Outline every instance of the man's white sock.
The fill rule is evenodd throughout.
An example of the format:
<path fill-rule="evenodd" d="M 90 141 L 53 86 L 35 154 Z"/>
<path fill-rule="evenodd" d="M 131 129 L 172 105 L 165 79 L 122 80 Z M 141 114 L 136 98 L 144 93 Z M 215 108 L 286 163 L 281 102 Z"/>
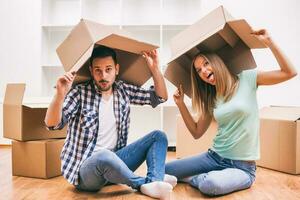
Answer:
<path fill-rule="evenodd" d="M 165 200 L 169 199 L 173 188 L 172 185 L 166 182 L 159 181 L 155 181 L 153 182 L 141 185 L 140 190 L 142 193 L 146 195 L 151 197 L 160 199 Z"/>
<path fill-rule="evenodd" d="M 173 189 L 177 184 L 177 178 L 175 176 L 171 175 L 165 174 L 164 179 L 163 181 L 168 183 L 172 185 Z"/>
<path fill-rule="evenodd" d="M 190 183 L 191 181 L 194 177 L 195 176 L 190 176 L 182 179 L 180 179 L 180 182 Z"/>

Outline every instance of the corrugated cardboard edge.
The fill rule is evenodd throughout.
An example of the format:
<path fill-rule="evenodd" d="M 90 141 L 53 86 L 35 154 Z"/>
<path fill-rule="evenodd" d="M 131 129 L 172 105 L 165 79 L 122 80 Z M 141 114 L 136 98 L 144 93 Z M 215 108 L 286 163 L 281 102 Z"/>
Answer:
<path fill-rule="evenodd" d="M 297 125 L 296 132 L 297 130 L 296 143 L 296 174 L 300 174 L 300 120 L 297 120 Z"/>
<path fill-rule="evenodd" d="M 83 55 L 87 54 L 86 53 L 94 44 L 93 38 L 91 34 L 88 30 L 86 23 L 82 18 L 79 23 L 72 29 L 70 33 L 64 41 L 60 44 L 56 50 L 58 56 L 65 70 L 66 71 L 70 71 L 76 63 L 78 63 Z M 82 46 L 84 46 L 83 50 L 79 52 L 78 53 L 78 49 L 82 49 Z M 82 39 L 81 41 L 74 41 L 79 38 L 83 38 Z M 62 59 L 62 57 L 67 58 L 69 59 Z M 81 48 L 78 48 L 78 44 L 80 46 Z M 80 36 L 85 36 L 83 37 L 78 37 Z"/>

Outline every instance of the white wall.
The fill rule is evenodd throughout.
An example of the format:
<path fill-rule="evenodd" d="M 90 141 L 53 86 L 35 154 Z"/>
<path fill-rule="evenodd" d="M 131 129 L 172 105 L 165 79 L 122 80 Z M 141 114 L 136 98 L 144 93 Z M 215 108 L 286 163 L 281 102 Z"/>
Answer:
<path fill-rule="evenodd" d="M 300 14 L 300 1 L 296 0 L 266 0 L 262 1 L 258 0 L 247 1 L 225 0 L 202 0 L 202 13 L 204 15 L 213 9 L 222 4 L 235 18 L 239 19 L 243 18 L 247 20 L 250 25 L 255 29 L 266 28 L 270 33 L 273 38 L 289 58 L 297 69 L 298 74 L 300 74 L 300 58 L 299 54 L 300 50 L 300 28 L 299 24 Z M 298 76 L 289 81 L 273 86 L 263 86 L 258 89 L 258 99 L 259 107 L 270 105 L 295 105 L 300 106 L 300 75 Z M 253 50 L 253 51 L 259 70 L 265 70 L 278 69 L 278 65 L 272 54 L 267 48 L 263 50 Z"/>
<path fill-rule="evenodd" d="M 26 94 L 32 96 L 32 95 L 36 96 L 40 95 L 41 72 L 40 63 L 40 40 L 41 36 L 40 31 L 40 15 L 41 11 L 40 6 L 40 1 L 32 0 L 28 0 L 24 1 L 20 0 L 6 0 L 0 2 L 0 25 L 1 23 L 0 40 L 0 97 L 4 97 L 6 83 L 11 82 L 25 82 L 27 86 Z"/>
<path fill-rule="evenodd" d="M 0 37 L 0 98 L 0 121 L 0 144 L 9 144 L 11 140 L 3 139 L 2 136 L 2 102 L 5 91 L 6 83 L 17 82 L 25 82 L 27 85 L 26 96 L 39 96 L 40 94 L 41 73 L 40 62 L 40 15 L 41 11 L 40 6 L 40 1 L 32 0 L 28 0 L 24 1 L 20 0 L 6 0 L 0 2 L 0 22 L 1 26 Z"/>

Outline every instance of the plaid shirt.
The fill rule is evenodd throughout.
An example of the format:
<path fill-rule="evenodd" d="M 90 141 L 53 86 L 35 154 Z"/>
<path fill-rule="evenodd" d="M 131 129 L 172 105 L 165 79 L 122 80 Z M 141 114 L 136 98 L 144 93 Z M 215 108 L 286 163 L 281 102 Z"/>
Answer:
<path fill-rule="evenodd" d="M 85 83 L 77 85 L 70 90 L 64 101 L 62 112 L 62 120 L 58 126 L 54 127 L 48 127 L 50 130 L 61 129 L 68 123 L 67 137 L 66 138 L 61 155 L 62 164 L 61 168 L 63 176 L 72 184 L 77 185 L 79 184 L 79 169 L 84 160 L 91 156 L 97 141 L 99 122 L 98 115 L 101 96 L 93 80 Z M 116 81 L 113 86 L 114 109 L 114 113 L 116 117 L 116 123 L 118 135 L 116 150 L 123 148 L 127 143 L 127 139 L 130 120 L 129 116 L 130 112 L 130 104 L 144 105 L 146 104 L 155 107 L 164 101 L 164 100 L 156 95 L 153 86 L 148 90 L 132 85 L 126 83 L 122 81 Z"/>

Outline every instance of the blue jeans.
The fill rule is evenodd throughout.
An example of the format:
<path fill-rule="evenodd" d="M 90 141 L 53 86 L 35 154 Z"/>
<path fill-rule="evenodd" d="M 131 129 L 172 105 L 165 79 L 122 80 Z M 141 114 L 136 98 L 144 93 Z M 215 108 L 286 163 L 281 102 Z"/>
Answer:
<path fill-rule="evenodd" d="M 222 157 L 215 152 L 209 149 L 208 152 L 203 153 L 199 155 L 187 158 L 174 161 L 166 164 L 166 173 L 177 177 L 179 181 L 186 178 L 187 182 L 194 187 L 199 189 L 203 193 L 210 196 L 222 195 L 236 191 L 248 188 L 251 186 L 255 179 L 256 166 L 255 162 L 244 161 L 227 159 Z"/>
<path fill-rule="evenodd" d="M 96 152 L 84 161 L 79 170 L 79 184 L 75 187 L 80 190 L 91 191 L 98 191 L 104 186 L 109 183 L 122 184 L 126 184 L 137 190 L 143 184 L 155 181 L 162 181 L 165 173 L 165 162 L 168 144 L 166 134 L 160 131 L 154 131 L 133 143 L 115 152 L 104 149 Z M 147 173 L 146 177 L 137 176 L 133 173 L 146 159 Z"/>

